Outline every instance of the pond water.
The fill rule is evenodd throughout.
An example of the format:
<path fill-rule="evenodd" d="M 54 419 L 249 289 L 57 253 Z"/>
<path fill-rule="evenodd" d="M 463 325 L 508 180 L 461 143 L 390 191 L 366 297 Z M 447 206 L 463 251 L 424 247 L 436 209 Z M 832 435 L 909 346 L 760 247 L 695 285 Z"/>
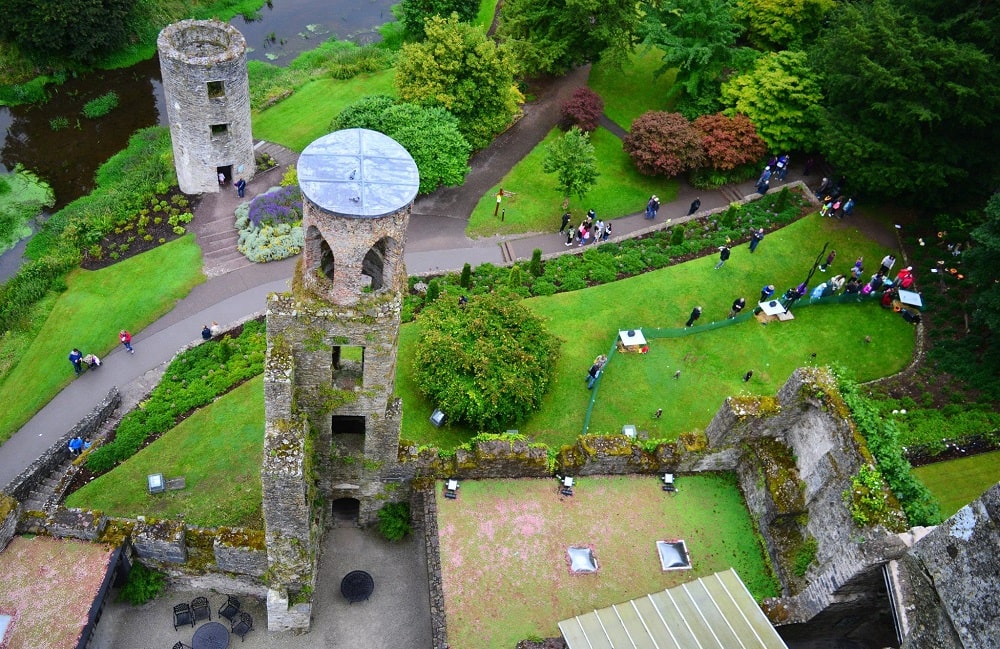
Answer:
<path fill-rule="evenodd" d="M 130 136 L 140 128 L 167 123 L 158 59 L 154 57 L 129 68 L 90 73 L 50 88 L 51 99 L 41 106 L 0 107 L 0 172 L 11 170 L 18 163 L 32 170 L 54 187 L 57 210 L 93 189 L 95 170 L 107 159 L 125 147 Z M 313 48 L 323 41 L 335 37 L 364 44 L 378 39 L 376 27 L 392 19 L 390 10 L 393 0 L 273 0 L 262 7 L 252 22 L 239 15 L 230 22 L 244 34 L 249 47 L 248 58 L 285 66 L 299 53 Z M 110 91 L 117 92 L 120 105 L 106 116 L 93 121 L 80 114 L 85 103 Z M 0 282 L 18 270 L 22 245 L 0 257 Z M 65 118 L 67 125 L 55 131 L 52 121 Z"/>

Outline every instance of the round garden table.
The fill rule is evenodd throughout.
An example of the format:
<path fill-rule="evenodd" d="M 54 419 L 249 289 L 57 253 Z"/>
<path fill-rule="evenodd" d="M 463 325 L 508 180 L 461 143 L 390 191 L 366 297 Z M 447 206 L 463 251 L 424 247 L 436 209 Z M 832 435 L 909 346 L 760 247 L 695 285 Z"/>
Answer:
<path fill-rule="evenodd" d="M 223 624 L 216 622 L 209 622 L 198 628 L 193 635 L 192 644 L 193 649 L 227 649 L 230 637 L 230 631 Z"/>
<path fill-rule="evenodd" d="M 367 600 L 374 590 L 374 580 L 370 574 L 361 570 L 350 571 L 342 580 L 341 585 L 341 594 L 351 603 Z"/>

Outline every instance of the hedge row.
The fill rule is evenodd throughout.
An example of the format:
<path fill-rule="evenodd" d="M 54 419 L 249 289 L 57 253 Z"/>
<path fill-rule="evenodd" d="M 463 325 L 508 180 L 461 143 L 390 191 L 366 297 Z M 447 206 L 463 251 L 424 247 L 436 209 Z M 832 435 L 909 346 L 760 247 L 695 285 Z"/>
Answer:
<path fill-rule="evenodd" d="M 91 452 L 87 459 L 87 468 L 94 473 L 102 473 L 134 455 L 150 436 L 158 435 L 170 429 L 185 415 L 195 409 L 209 404 L 218 396 L 230 390 L 238 384 L 262 373 L 266 348 L 265 325 L 260 321 L 252 321 L 245 324 L 238 338 L 225 337 L 219 341 L 210 341 L 195 347 L 177 356 L 168 367 L 160 383 L 139 407 L 126 415 L 117 428 L 114 439 Z"/>
<path fill-rule="evenodd" d="M 410 322 L 425 304 L 436 299 L 441 292 L 473 295 L 491 293 L 498 286 L 506 286 L 523 297 L 549 295 L 606 283 L 665 267 L 689 257 L 709 252 L 726 242 L 746 241 L 752 230 L 762 227 L 768 231 L 791 223 L 808 212 L 805 208 L 811 204 L 798 193 L 785 188 L 780 191 L 741 206 L 732 205 L 728 210 L 658 231 L 645 237 L 590 246 L 580 255 L 562 255 L 541 264 L 541 272 L 536 262 L 519 262 L 511 267 L 501 267 L 486 263 L 459 273 L 429 279 L 426 295 L 412 290 L 416 284 L 426 278 L 410 277 L 410 293 L 404 300 L 402 318 L 404 322 Z"/>

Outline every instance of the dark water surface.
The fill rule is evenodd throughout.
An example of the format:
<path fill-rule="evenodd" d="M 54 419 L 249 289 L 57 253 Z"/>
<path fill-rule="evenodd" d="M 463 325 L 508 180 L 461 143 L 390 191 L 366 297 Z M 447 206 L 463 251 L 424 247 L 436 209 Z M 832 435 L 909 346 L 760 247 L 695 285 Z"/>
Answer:
<path fill-rule="evenodd" d="M 34 106 L 0 107 L 0 172 L 9 171 L 18 163 L 33 171 L 52 186 L 56 199 L 56 210 L 93 189 L 96 169 L 111 156 L 124 149 L 130 136 L 140 128 L 167 123 L 158 59 L 154 57 L 129 68 L 90 73 L 49 88 L 51 98 L 47 103 Z M 239 15 L 230 22 L 245 35 L 248 45 L 248 58 L 285 66 L 298 54 L 334 37 L 366 44 L 378 39 L 376 27 L 392 19 L 389 7 L 399 0 L 273 0 L 258 12 L 258 20 L 249 22 Z M 111 91 L 119 95 L 119 106 L 104 117 L 94 120 L 82 117 L 83 104 Z M 17 271 L 23 245 L 0 256 L 0 282 Z M 69 127 L 56 131 L 52 129 L 51 120 L 66 117 Z"/>

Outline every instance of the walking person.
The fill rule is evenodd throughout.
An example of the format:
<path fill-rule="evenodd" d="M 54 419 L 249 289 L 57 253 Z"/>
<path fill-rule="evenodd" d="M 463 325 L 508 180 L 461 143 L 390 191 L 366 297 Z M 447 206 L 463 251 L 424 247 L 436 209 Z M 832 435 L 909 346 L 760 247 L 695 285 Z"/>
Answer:
<path fill-rule="evenodd" d="M 246 185 L 247 185 L 246 181 L 242 177 L 236 182 L 235 186 L 237 190 L 238 197 L 243 198 L 245 194 Z"/>
<path fill-rule="evenodd" d="M 750 253 L 754 253 L 755 250 L 764 237 L 764 228 L 759 228 L 752 233 L 749 245 L 749 249 Z"/>
<path fill-rule="evenodd" d="M 847 201 L 844 204 L 842 208 L 841 218 L 850 217 L 853 211 L 855 203 L 852 197 L 849 197 Z"/>
<path fill-rule="evenodd" d="M 732 319 L 736 317 L 744 308 L 746 304 L 746 300 L 743 296 L 734 301 L 732 305 L 731 310 L 728 316 L 728 319 Z"/>
<path fill-rule="evenodd" d="M 771 284 L 764 286 L 761 290 L 759 302 L 763 303 L 769 300 L 774 295 L 775 289 L 774 285 Z"/>
<path fill-rule="evenodd" d="M 569 224 L 572 218 L 571 212 L 567 211 L 562 215 L 560 228 L 558 232 L 559 234 L 563 233 Z"/>
<path fill-rule="evenodd" d="M 689 318 L 685 324 L 685 327 L 690 327 L 701 317 L 702 311 L 702 307 L 696 306 L 692 311 Z"/>
<path fill-rule="evenodd" d="M 83 370 L 82 363 L 83 353 L 78 349 L 73 347 L 68 357 L 69 360 L 73 365 L 76 376 L 80 376 Z"/>
<path fill-rule="evenodd" d="M 818 267 L 821 272 L 826 272 L 829 267 L 831 266 L 835 259 L 837 254 L 834 248 L 827 256 L 825 262 Z"/>
<path fill-rule="evenodd" d="M 816 198 L 819 199 L 823 196 L 827 194 L 832 187 L 832 182 L 828 177 L 824 177 L 820 186 L 816 191 Z"/>
<path fill-rule="evenodd" d="M 687 215 L 689 216 L 695 214 L 700 208 L 701 204 L 700 197 L 696 197 L 696 198 L 691 204 L 688 211 Z"/>
<path fill-rule="evenodd" d="M 856 261 L 851 271 L 852 277 L 859 281 L 863 273 L 863 255 L 856 260 Z"/>
<path fill-rule="evenodd" d="M 604 232 L 601 240 L 606 242 L 612 234 L 612 225 L 610 221 L 605 224 Z"/>
<path fill-rule="evenodd" d="M 730 257 L 731 253 L 731 249 L 728 244 L 727 244 L 720 247 L 720 258 L 719 262 L 715 265 L 715 269 L 721 268 Z"/>
<path fill-rule="evenodd" d="M 605 224 L 600 218 L 597 222 L 595 235 L 594 242 L 596 244 L 604 240 Z"/>
<path fill-rule="evenodd" d="M 120 341 L 130 354 L 134 354 L 134 350 L 131 344 L 132 336 L 127 330 L 123 329 L 120 332 L 119 337 Z"/>
<path fill-rule="evenodd" d="M 226 177 L 224 173 L 220 171 L 218 174 L 219 185 L 221 186 L 225 185 Z"/>

